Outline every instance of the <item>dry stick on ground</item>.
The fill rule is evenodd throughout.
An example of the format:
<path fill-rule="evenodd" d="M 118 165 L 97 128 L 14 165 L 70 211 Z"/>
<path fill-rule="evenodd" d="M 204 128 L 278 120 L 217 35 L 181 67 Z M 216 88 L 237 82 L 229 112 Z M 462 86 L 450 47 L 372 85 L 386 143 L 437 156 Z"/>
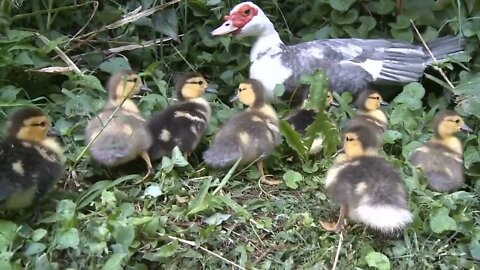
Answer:
<path fill-rule="evenodd" d="M 137 13 L 132 13 L 134 12 L 128 14 L 123 18 L 119 20 L 105 26 L 99 29 L 85 34 L 75 38 L 70 39 L 68 42 L 79 40 L 83 40 L 65 52 L 67 53 L 81 46 L 90 39 L 94 37 L 98 34 L 102 32 L 107 30 L 111 30 L 122 26 L 129 23 L 134 22 L 144 17 L 149 16 L 158 11 L 165 9 L 165 8 L 181 1 L 182 0 L 173 0 L 173 1 L 160 5 L 151 8 Z"/>
<path fill-rule="evenodd" d="M 288 246 L 284 244 L 279 244 L 281 245 L 275 245 L 271 246 L 263 251 L 255 260 L 253 263 L 255 265 L 261 262 L 270 252 L 285 248 Z"/>
<path fill-rule="evenodd" d="M 335 270 L 338 262 L 340 252 L 343 242 L 343 232 L 340 232 L 339 238 L 339 242 L 336 253 L 333 265 L 332 270 Z"/>
<path fill-rule="evenodd" d="M 82 72 L 80 70 L 70 58 L 57 46 L 56 45 L 53 49 L 62 60 L 70 67 L 71 67 L 74 72 L 82 76 L 83 76 Z M 50 40 L 38 32 L 34 34 L 43 42 L 48 46 L 51 42 Z"/>
<path fill-rule="evenodd" d="M 432 58 L 435 65 L 432 65 L 434 69 L 438 71 L 451 88 L 452 91 L 453 89 L 454 91 L 455 87 L 443 71 L 438 65 L 439 65 L 439 63 L 427 45 L 425 41 L 421 35 L 419 31 L 412 20 L 410 20 L 411 23 L 414 29 L 421 41 L 423 45 L 426 49 Z"/>
<path fill-rule="evenodd" d="M 208 253 L 209 254 L 214 256 L 231 265 L 240 269 L 245 270 L 247 269 L 243 267 L 230 260 L 227 259 L 218 254 L 203 247 L 199 245 L 193 241 L 191 241 L 176 237 L 167 235 L 162 233 L 158 233 L 158 235 L 162 237 L 166 237 L 170 239 L 171 240 L 175 240 L 180 242 L 184 244 L 186 244 L 195 248 L 198 248 Z"/>
<path fill-rule="evenodd" d="M 112 54 L 121 52 L 126 51 L 149 47 L 157 44 L 162 43 L 173 40 L 173 38 L 159 38 L 159 39 L 147 41 L 139 44 L 131 44 L 108 49 L 103 51 L 106 54 Z M 179 37 L 180 37 L 184 35 L 179 35 Z"/>

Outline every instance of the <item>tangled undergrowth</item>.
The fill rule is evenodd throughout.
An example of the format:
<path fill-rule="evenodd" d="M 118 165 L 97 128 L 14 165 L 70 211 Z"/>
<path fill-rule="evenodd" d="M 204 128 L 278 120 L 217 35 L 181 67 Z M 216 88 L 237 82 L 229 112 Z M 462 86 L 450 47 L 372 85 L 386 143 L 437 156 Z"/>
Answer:
<path fill-rule="evenodd" d="M 248 76 L 250 42 L 229 37 L 212 38 L 209 33 L 236 2 L 212 0 L 164 1 L 80 1 L 64 0 L 24 1 L 2 0 L 0 4 L 0 110 L 5 117 L 0 122 L 2 130 L 7 115 L 18 106 L 35 103 L 49 114 L 65 148 L 66 175 L 53 193 L 35 209 L 2 214 L 0 222 L 0 269 L 233 269 L 331 269 L 340 242 L 338 269 L 477 269 L 480 258 L 479 194 L 480 154 L 478 133 L 480 112 L 480 48 L 480 6 L 473 1 L 404 1 L 402 13 L 395 14 L 395 0 L 262 1 L 258 3 L 271 18 L 285 43 L 293 43 L 335 37 L 392 38 L 420 44 L 411 23 L 411 19 L 427 42 L 439 36 L 463 34 L 467 39 L 466 50 L 468 56 L 442 67 L 454 88 L 434 69 L 429 69 L 422 80 L 399 89 L 390 88 L 380 89 L 392 103 L 386 110 L 390 119 L 383 153 L 403 177 L 410 193 L 409 204 L 414 214 L 414 222 L 402 233 L 387 239 L 350 222 L 348 234 L 342 237 L 322 231 L 319 219 L 335 219 L 338 209 L 326 197 L 323 186 L 325 173 L 332 161 L 331 155 L 308 157 L 296 151 L 294 134 L 283 134 L 287 138 L 266 163 L 269 173 L 285 182 L 277 187 L 265 187 L 258 183 L 259 174 L 254 166 L 223 171 L 213 170 L 202 164 L 201 155 L 220 124 L 240 108 L 227 102 L 238 84 Z M 139 160 L 117 170 L 107 170 L 93 163 L 85 152 L 83 131 L 86 123 L 104 105 L 106 94 L 103 85 L 109 75 L 121 69 L 137 70 L 154 93 L 142 97 L 138 104 L 146 118 L 174 101 L 172 81 L 178 73 L 193 70 L 202 72 L 219 91 L 218 96 L 209 95 L 214 116 L 200 146 L 187 163 L 179 151 L 155 164 L 157 172 L 152 181 L 138 185 L 132 183 L 143 175 L 144 164 Z M 406 161 L 412 150 L 432 136 L 431 121 L 435 112 L 446 107 L 457 110 L 476 133 L 468 135 L 459 135 L 465 147 L 466 186 L 450 195 L 426 190 L 425 179 Z M 348 119 L 350 95 L 336 96 L 342 106 L 332 111 L 330 120 L 340 126 Z M 278 107 L 279 114 L 285 115 L 289 110 Z M 338 138 L 330 137 L 333 147 Z"/>

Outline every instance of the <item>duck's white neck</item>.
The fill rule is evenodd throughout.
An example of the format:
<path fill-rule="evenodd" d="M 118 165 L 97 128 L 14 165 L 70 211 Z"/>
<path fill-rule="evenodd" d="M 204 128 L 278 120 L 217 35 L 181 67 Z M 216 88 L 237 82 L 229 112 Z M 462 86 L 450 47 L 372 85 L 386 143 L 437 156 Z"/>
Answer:
<path fill-rule="evenodd" d="M 280 52 L 280 47 L 283 43 L 278 33 L 275 29 L 272 23 L 268 19 L 265 23 L 264 29 L 258 36 L 252 47 L 250 55 L 250 61 L 252 62 L 254 61 L 264 54 L 271 54 Z"/>

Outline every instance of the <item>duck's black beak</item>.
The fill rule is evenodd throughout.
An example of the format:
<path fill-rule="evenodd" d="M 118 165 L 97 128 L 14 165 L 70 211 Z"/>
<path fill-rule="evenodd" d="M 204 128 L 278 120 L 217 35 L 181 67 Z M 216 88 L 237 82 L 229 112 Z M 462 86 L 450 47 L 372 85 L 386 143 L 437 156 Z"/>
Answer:
<path fill-rule="evenodd" d="M 56 129 L 52 127 L 50 127 L 47 133 L 47 136 L 55 137 L 60 136 L 60 132 Z"/>
<path fill-rule="evenodd" d="M 239 98 L 238 94 L 237 94 L 231 98 L 230 101 L 230 102 L 234 102 L 238 100 Z"/>
<path fill-rule="evenodd" d="M 391 105 L 387 102 L 382 100 L 380 103 L 381 106 L 386 106 Z"/>
<path fill-rule="evenodd" d="M 144 85 L 142 85 L 139 90 L 140 90 L 141 93 L 147 93 L 152 92 L 152 90 L 146 86 Z"/>
<path fill-rule="evenodd" d="M 340 106 L 338 102 L 334 101 L 333 100 L 330 104 L 331 107 L 339 107 Z"/>
<path fill-rule="evenodd" d="M 468 126 L 465 124 L 463 124 L 460 128 L 460 130 L 465 132 L 472 133 L 474 132 L 473 129 L 472 129 Z"/>
<path fill-rule="evenodd" d="M 209 86 L 208 86 L 205 90 L 206 93 L 213 93 L 215 94 L 219 92 L 214 88 Z"/>

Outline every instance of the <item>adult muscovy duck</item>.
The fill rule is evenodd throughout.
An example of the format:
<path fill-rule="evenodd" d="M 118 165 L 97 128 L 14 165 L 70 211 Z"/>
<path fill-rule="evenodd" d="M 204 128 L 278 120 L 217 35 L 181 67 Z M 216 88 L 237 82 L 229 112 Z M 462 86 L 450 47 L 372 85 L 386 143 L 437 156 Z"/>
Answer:
<path fill-rule="evenodd" d="M 324 69 L 327 75 L 330 90 L 340 93 L 347 91 L 356 94 L 362 90 L 371 88 L 373 84 L 390 83 L 404 84 L 418 80 L 422 76 L 427 65 L 434 61 L 426 48 L 399 41 L 380 39 L 339 39 L 319 40 L 287 46 L 281 40 L 272 23 L 258 6 L 251 2 L 243 2 L 236 5 L 225 18 L 225 23 L 211 32 L 214 37 L 231 33 L 239 38 L 251 36 L 256 38 L 250 53 L 250 77 L 262 82 L 269 97 L 273 98 L 273 90 L 277 84 L 284 84 L 287 95 L 283 95 L 282 99 L 299 102 L 307 97 L 308 91 L 302 87 L 298 88 L 298 80 L 301 73 L 310 73 L 318 69 Z M 462 52 L 464 41 L 463 37 L 443 37 L 428 43 L 428 47 L 438 61 L 446 60 L 450 55 Z"/>

